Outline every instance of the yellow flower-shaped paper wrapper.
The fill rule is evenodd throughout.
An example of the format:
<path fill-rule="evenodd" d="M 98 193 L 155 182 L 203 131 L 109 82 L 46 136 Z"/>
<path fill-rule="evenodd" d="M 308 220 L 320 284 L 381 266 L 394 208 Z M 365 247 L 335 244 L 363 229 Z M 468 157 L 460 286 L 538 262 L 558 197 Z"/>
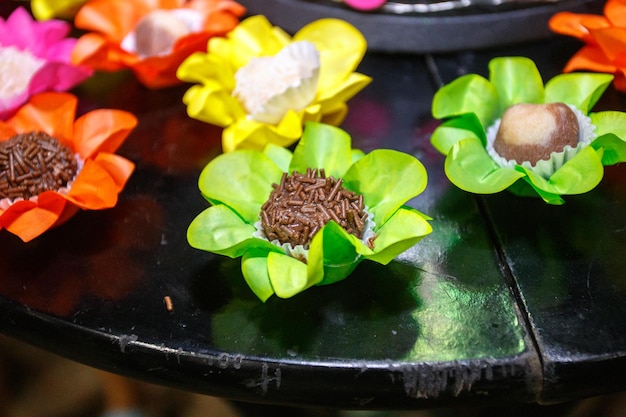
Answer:
<path fill-rule="evenodd" d="M 580 70 L 586 70 L 614 74 L 614 85 L 619 91 L 626 92 L 626 62 L 623 57 L 626 50 L 626 3 L 622 0 L 608 0 L 604 7 L 604 15 L 576 13 L 566 11 L 555 14 L 549 21 L 549 26 L 552 31 L 561 34 L 574 37 L 586 43 L 567 63 L 563 71 L 568 72 Z"/>
<path fill-rule="evenodd" d="M 445 171 L 449 179 L 461 189 L 478 194 L 492 194 L 507 189 L 520 196 L 539 196 L 548 204 L 564 204 L 562 195 L 581 194 L 590 191 L 601 181 L 604 171 L 603 166 L 615 164 L 626 160 L 626 113 L 611 111 L 589 113 L 613 79 L 612 75 L 587 73 L 560 74 L 544 85 L 540 73 L 532 60 L 522 57 L 499 57 L 489 63 L 489 80 L 477 74 L 465 75 L 444 86 L 436 92 L 432 105 L 432 113 L 436 119 L 446 119 L 433 133 L 431 140 L 434 147 L 446 156 Z M 594 131 L 588 145 L 579 145 L 579 151 L 548 176 L 525 164 L 500 165 L 487 151 L 487 129 L 497 122 L 508 107 L 520 103 L 531 103 L 536 104 L 560 102 L 574 107 L 590 120 L 591 127 Z"/>
<path fill-rule="evenodd" d="M 364 258 L 386 265 L 402 252 L 418 242 L 432 230 L 427 217 L 403 203 L 423 192 L 426 186 L 427 174 L 422 164 L 412 156 L 394 150 L 375 150 L 366 155 L 359 151 L 351 149 L 351 140 L 348 134 L 339 128 L 315 122 L 308 122 L 300 141 L 293 152 L 275 145 L 268 145 L 263 152 L 247 149 L 222 154 L 210 162 L 201 173 L 199 183 L 201 194 L 213 205 L 197 216 L 189 226 L 187 235 L 190 245 L 199 249 L 234 258 L 242 256 L 242 270 L 244 278 L 254 293 L 264 301 L 274 294 L 282 298 L 291 297 L 314 285 L 330 284 L 345 279 Z M 373 219 L 375 237 L 371 246 L 348 232 L 332 220 L 325 224 L 311 239 L 307 263 L 286 254 L 283 248 L 257 236 L 255 224 L 260 220 L 261 208 L 285 172 L 306 172 L 307 168 L 324 168 L 327 177 L 341 178 L 346 189 L 361 195 L 369 213 Z"/>
<path fill-rule="evenodd" d="M 338 126 L 347 114 L 347 101 L 372 81 L 368 76 L 354 72 L 366 51 L 366 41 L 360 32 L 350 24 L 341 20 L 328 18 L 313 22 L 300 29 L 292 38 L 280 28 L 272 26 L 264 16 L 254 16 L 244 20 L 224 38 L 212 38 L 208 45 L 208 53 L 195 53 L 185 60 L 179 68 L 177 74 L 180 79 L 194 84 L 183 97 L 190 117 L 225 128 L 223 132 L 223 152 L 244 148 L 261 150 L 268 143 L 288 147 L 301 137 L 303 125 L 308 121 L 316 121 Z M 262 122 L 252 119 L 241 101 L 232 94 L 237 86 L 235 74 L 254 59 L 275 56 L 287 47 L 299 42 L 312 43 L 319 54 L 319 72 L 313 98 L 301 109 L 290 108 L 276 123 Z M 281 74 L 273 73 L 268 75 L 272 83 L 280 80 Z"/>

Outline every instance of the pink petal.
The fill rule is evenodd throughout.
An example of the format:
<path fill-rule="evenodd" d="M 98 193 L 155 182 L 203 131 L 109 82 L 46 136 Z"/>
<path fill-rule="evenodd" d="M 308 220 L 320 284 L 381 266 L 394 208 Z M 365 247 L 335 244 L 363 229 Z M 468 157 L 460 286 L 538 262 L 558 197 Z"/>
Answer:
<path fill-rule="evenodd" d="M 7 46 L 12 44 L 20 49 L 27 49 L 37 56 L 42 56 L 48 48 L 68 35 L 71 27 L 68 23 L 58 20 L 52 20 L 39 22 L 33 19 L 29 13 L 22 7 L 18 7 L 5 21 L 0 21 L 0 44 Z"/>
<path fill-rule="evenodd" d="M 28 51 L 35 56 L 46 61 L 43 67 L 38 70 L 33 76 L 26 91 L 9 98 L 0 98 L 0 120 L 10 116 L 16 109 L 27 101 L 30 95 L 46 91 L 64 91 L 72 88 L 92 75 L 93 70 L 80 66 L 71 65 L 71 54 L 78 40 L 66 37 L 72 27 L 68 23 L 59 20 L 35 21 L 24 7 L 18 7 L 6 20 L 0 19 L 0 45 L 7 46 L 13 46 L 19 49 Z"/>
<path fill-rule="evenodd" d="M 29 91 L 30 95 L 45 91 L 64 91 L 72 88 L 87 78 L 92 74 L 92 70 L 83 67 L 79 67 L 68 64 L 55 62 L 48 62 L 38 71 L 34 75 L 29 84 Z"/>
<path fill-rule="evenodd" d="M 66 63 L 70 63 L 73 49 L 76 44 L 77 40 L 72 38 L 67 38 L 60 41 L 50 45 L 37 57 L 43 58 L 48 61 L 62 62 Z"/>

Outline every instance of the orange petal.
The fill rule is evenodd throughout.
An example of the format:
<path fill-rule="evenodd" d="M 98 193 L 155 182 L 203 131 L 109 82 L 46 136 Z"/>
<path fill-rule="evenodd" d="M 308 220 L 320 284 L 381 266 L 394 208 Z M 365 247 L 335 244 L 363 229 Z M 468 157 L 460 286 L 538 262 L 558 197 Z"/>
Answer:
<path fill-rule="evenodd" d="M 84 209 L 90 209 L 95 210 L 113 207 L 117 203 L 118 188 L 115 182 L 108 173 L 92 160 L 87 160 L 66 197 L 71 202 Z"/>
<path fill-rule="evenodd" d="M 616 69 L 614 65 L 609 61 L 600 48 L 594 46 L 592 47 L 584 47 L 571 58 L 563 70 L 565 72 L 570 72 L 578 70 L 589 70 L 597 72 L 609 73 L 613 73 Z"/>
<path fill-rule="evenodd" d="M 604 13 L 608 20 L 615 26 L 622 27 L 626 27 L 626 2 L 622 1 L 609 0 L 604 7 Z"/>
<path fill-rule="evenodd" d="M 203 40 L 190 47 L 186 44 L 186 49 L 176 49 L 173 53 L 163 56 L 150 57 L 129 65 L 141 83 L 150 88 L 156 89 L 181 84 L 182 82 L 177 78 L 176 73 L 177 68 L 187 56 L 194 52 L 206 50 L 207 36 Z"/>
<path fill-rule="evenodd" d="M 14 116 L 6 122 L 18 132 L 24 132 L 43 131 L 56 138 L 63 143 L 73 148 L 71 143 L 73 132 L 74 117 L 78 99 L 70 93 L 48 92 L 33 96 L 28 103 L 20 108 Z"/>
<path fill-rule="evenodd" d="M 79 38 L 72 52 L 72 63 L 79 65 L 83 65 L 105 71 L 117 71 L 125 68 L 123 62 L 131 60 L 137 60 L 138 58 L 132 56 L 115 45 L 107 41 L 104 37 L 99 34 L 93 33 L 88 33 Z"/>
<path fill-rule="evenodd" d="M 226 0 L 210 0 L 196 1 L 192 0 L 186 6 L 202 13 L 206 18 L 204 26 L 204 30 L 216 33 L 223 33 L 232 30 L 239 22 L 239 18 L 244 15 L 246 11 L 245 7 L 234 1 Z"/>
<path fill-rule="evenodd" d="M 0 122 L 0 141 L 3 141 L 8 139 L 15 135 L 17 133 L 15 129 L 1 121 Z"/>
<path fill-rule="evenodd" d="M 597 28 L 610 27 L 611 25 L 604 16 L 589 14 L 578 14 L 570 12 L 560 12 L 551 17 L 549 21 L 549 26 L 552 31 L 565 35 L 574 37 L 586 41 L 590 41 L 592 40 L 589 34 L 589 28 Z"/>
<path fill-rule="evenodd" d="M 135 167 L 134 163 L 118 155 L 109 153 L 99 153 L 94 161 L 100 165 L 103 169 L 107 171 L 117 186 L 118 188 L 118 193 L 122 190 L 133 171 Z"/>
<path fill-rule="evenodd" d="M 620 58 L 626 54 L 626 28 L 611 27 L 597 30 L 592 30 L 591 33 L 600 48 L 609 61 L 613 61 Z"/>
<path fill-rule="evenodd" d="M 183 7 L 183 4 L 188 0 L 135 0 L 136 2 L 141 3 L 152 10 L 157 9 L 170 9 L 179 8 Z"/>
<path fill-rule="evenodd" d="M 131 113 L 119 110 L 103 109 L 97 109 L 86 114 L 77 119 L 74 126 L 74 141 L 73 148 L 83 159 L 87 159 L 100 152 L 114 152 L 122 143 L 134 128 L 137 124 L 137 118 Z"/>
<path fill-rule="evenodd" d="M 75 18 L 75 25 L 79 28 L 102 33 L 109 39 L 116 43 L 120 43 L 126 35 L 133 30 L 140 18 L 150 11 L 150 7 L 142 2 L 125 0 L 91 0 L 80 9 Z"/>
<path fill-rule="evenodd" d="M 27 242 L 40 235 L 55 224 L 63 212 L 66 205 L 66 200 L 56 193 L 50 191 L 42 193 L 38 196 L 37 203 L 30 201 L 20 201 L 13 204 L 4 212 L 0 218 L 2 226 L 14 234 L 20 237 L 23 241 Z"/>
<path fill-rule="evenodd" d="M 618 69 L 615 74 L 615 78 L 613 84 L 616 89 L 622 92 L 626 92 L 626 70 L 622 69 Z"/>

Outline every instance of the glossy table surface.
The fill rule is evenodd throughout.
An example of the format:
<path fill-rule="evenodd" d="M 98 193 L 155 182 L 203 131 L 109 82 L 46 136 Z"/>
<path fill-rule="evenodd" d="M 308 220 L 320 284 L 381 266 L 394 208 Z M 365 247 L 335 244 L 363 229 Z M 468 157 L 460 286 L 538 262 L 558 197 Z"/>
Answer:
<path fill-rule="evenodd" d="M 489 196 L 474 196 L 452 186 L 443 173 L 443 157 L 430 146 L 429 136 L 436 125 L 430 114 L 430 104 L 436 88 L 469 71 L 486 74 L 489 58 L 517 54 L 534 58 L 545 80 L 555 75 L 580 45 L 569 39 L 557 38 L 513 46 L 433 55 L 368 53 L 359 69 L 375 81 L 350 102 L 350 113 L 343 126 L 353 137 L 353 145 L 367 151 L 385 146 L 415 155 L 427 166 L 429 187 L 409 204 L 433 217 L 433 233 L 387 266 L 363 262 L 349 278 L 339 284 L 314 288 L 289 300 L 272 298 L 263 304 L 250 293 L 241 276 L 239 261 L 197 251 L 186 243 L 187 224 L 207 205 L 196 188 L 200 169 L 220 151 L 220 129 L 188 118 L 181 100 L 187 85 L 153 92 L 138 85 L 130 74 L 99 74 L 77 89 L 83 111 L 101 107 L 121 108 L 137 114 L 140 123 L 119 152 L 138 165 L 114 209 L 79 213 L 66 224 L 27 244 L 4 231 L 0 233 L 0 331 L 88 365 L 155 383 L 226 398 L 271 404 L 358 408 L 408 408 L 477 403 L 562 401 L 626 388 L 622 374 L 626 367 L 626 273 L 626 213 L 626 166 L 607 167 L 602 185 L 588 194 L 566 198 L 564 206 L 548 206 L 538 200 L 520 198 L 506 192 Z M 597 107 L 626 110 L 625 98 L 610 88 Z M 171 312 L 163 305 L 166 295 L 174 303 Z"/>

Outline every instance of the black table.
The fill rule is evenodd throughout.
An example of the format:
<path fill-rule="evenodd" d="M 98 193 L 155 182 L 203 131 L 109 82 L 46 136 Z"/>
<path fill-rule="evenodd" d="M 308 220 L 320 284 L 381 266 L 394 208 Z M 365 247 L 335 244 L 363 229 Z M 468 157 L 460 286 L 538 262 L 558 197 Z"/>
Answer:
<path fill-rule="evenodd" d="M 220 151 L 220 129 L 188 118 L 181 100 L 187 85 L 153 92 L 142 87 L 128 74 L 99 74 L 75 91 L 81 98 L 81 108 L 110 107 L 133 111 L 141 122 L 119 152 L 138 164 L 115 209 L 79 213 L 68 223 L 27 244 L 4 231 L 0 233 L 0 332 L 94 367 L 155 383 L 225 398 L 269 404 L 373 409 L 523 402 L 558 402 L 626 388 L 622 373 L 626 368 L 626 302 L 626 192 L 626 166 L 607 167 L 603 184 L 588 194 L 567 198 L 565 206 L 549 206 L 536 199 L 522 199 L 508 193 L 475 197 L 452 186 L 443 173 L 443 157 L 430 146 L 429 135 L 437 124 L 430 115 L 430 102 L 438 86 L 468 72 L 487 73 L 487 62 L 494 56 L 521 55 L 534 59 L 546 80 L 555 75 L 580 45 L 575 41 L 558 37 L 521 45 L 479 51 L 418 55 L 369 53 L 358 70 L 372 76 L 375 81 L 351 101 L 350 114 L 343 126 L 353 137 L 354 146 L 367 151 L 384 146 L 413 154 L 424 163 L 430 176 L 427 190 L 409 204 L 433 217 L 434 232 L 386 267 L 364 261 L 347 280 L 331 286 L 315 287 L 287 301 L 273 298 L 263 305 L 247 288 L 240 273 L 240 262 L 198 251 L 188 246 L 185 235 L 188 224 L 206 205 L 195 185 L 201 168 Z M 597 108 L 626 109 L 624 97 L 610 88 Z M 171 297 L 173 310 L 165 309 L 164 297 Z"/>

